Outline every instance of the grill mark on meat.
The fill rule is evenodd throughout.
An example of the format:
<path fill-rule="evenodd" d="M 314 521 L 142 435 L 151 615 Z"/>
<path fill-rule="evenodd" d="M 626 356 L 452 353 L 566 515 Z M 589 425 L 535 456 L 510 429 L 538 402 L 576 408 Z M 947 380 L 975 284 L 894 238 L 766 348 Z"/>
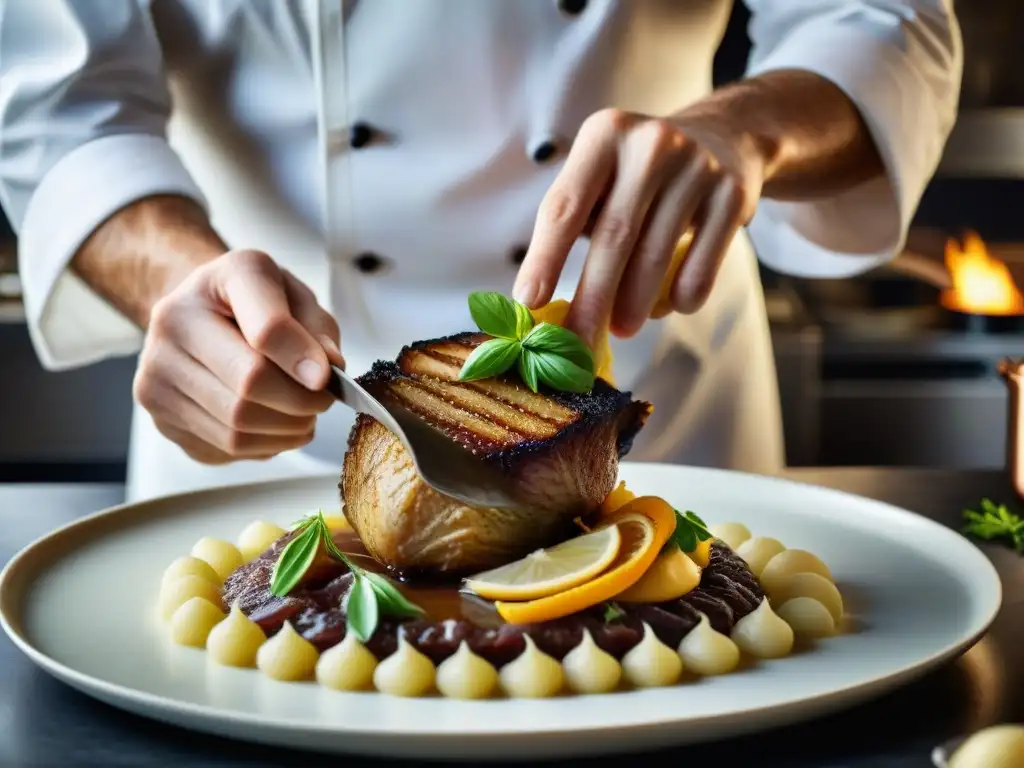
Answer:
<path fill-rule="evenodd" d="M 465 360 L 442 352 L 436 349 L 425 349 L 416 351 L 408 355 L 404 361 L 400 361 L 400 366 L 407 375 L 431 376 L 441 380 L 452 381 L 456 380 Z"/>
<path fill-rule="evenodd" d="M 486 394 L 490 397 L 500 400 L 519 410 L 528 411 L 534 416 L 545 420 L 560 427 L 568 426 L 577 417 L 575 412 L 541 395 L 534 393 L 522 384 L 499 377 L 492 379 L 470 382 L 469 386 Z"/>
<path fill-rule="evenodd" d="M 523 439 L 545 439 L 554 436 L 558 431 L 560 426 L 557 422 L 539 417 L 523 409 L 517 408 L 504 400 L 490 396 L 485 392 L 477 388 L 457 385 L 434 378 L 423 377 L 416 382 L 421 386 L 427 388 L 453 405 L 484 419 L 501 426 L 517 435 L 517 442 Z"/>
<path fill-rule="evenodd" d="M 699 611 L 705 613 L 714 629 L 728 635 L 737 620 L 753 611 L 765 595 L 739 556 L 717 541 L 711 548 L 712 556 L 697 588 L 681 598 L 658 604 L 620 603 L 625 615 L 620 621 L 605 623 L 603 606 L 596 606 L 557 620 L 528 625 L 475 623 L 464 619 L 398 621 L 385 615 L 367 646 L 381 660 L 395 651 L 400 630 L 411 644 L 438 664 L 456 651 L 464 639 L 472 650 L 498 667 L 515 659 L 525 647 L 523 635 L 528 633 L 540 649 L 560 660 L 580 642 L 584 629 L 589 630 L 598 646 L 620 659 L 642 639 L 645 622 L 663 643 L 673 648 L 699 623 Z M 270 635 L 279 630 L 285 620 L 291 621 L 297 631 L 322 651 L 340 642 L 345 636 L 345 617 L 341 608 L 353 578 L 339 563 L 334 563 L 335 575 L 325 581 L 322 572 L 317 583 L 302 585 L 286 598 L 275 598 L 269 591 L 269 580 L 274 560 L 286 540 L 286 536 L 257 559 L 240 567 L 226 580 L 223 595 L 226 605 L 238 600 L 241 609 Z M 753 581 L 754 590 L 741 581 Z"/>
<path fill-rule="evenodd" d="M 440 429 L 464 443 L 473 443 L 473 447 L 485 447 L 488 451 L 516 444 L 522 437 L 503 426 L 482 418 L 471 412 L 455 406 L 436 394 L 420 380 L 406 380 L 393 381 L 388 388 L 388 393 L 411 411 L 429 421 Z"/>
<path fill-rule="evenodd" d="M 493 401 L 499 401 L 518 412 L 558 427 L 566 426 L 575 418 L 573 410 L 561 406 L 540 394 L 534 393 L 518 382 L 504 377 L 470 382 L 459 382 L 460 390 L 479 392 Z M 407 348 L 399 357 L 397 364 L 403 373 L 419 378 L 431 378 L 447 383 L 458 382 L 459 372 L 469 353 L 475 347 L 475 343 L 462 345 L 445 343 L 441 348 L 428 346 Z M 455 347 L 464 353 L 459 356 L 454 356 L 443 351 Z"/>

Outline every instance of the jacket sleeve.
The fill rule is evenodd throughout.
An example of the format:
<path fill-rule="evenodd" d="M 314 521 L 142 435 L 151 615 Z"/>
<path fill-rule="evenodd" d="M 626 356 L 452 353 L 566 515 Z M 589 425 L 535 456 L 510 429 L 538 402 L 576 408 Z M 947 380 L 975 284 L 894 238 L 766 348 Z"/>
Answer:
<path fill-rule="evenodd" d="M 164 137 L 171 104 L 160 47 L 150 18 L 147 0 L 46 0 L 40 1 L 0 0 L 0 189 L 0 201 L 18 236 L 20 272 L 30 332 L 41 363 L 53 370 L 83 365 L 111 356 L 135 353 L 141 344 L 141 332 L 69 270 L 69 261 L 95 228 L 128 203 L 155 194 L 181 194 L 203 203 L 200 191 Z"/>
<path fill-rule="evenodd" d="M 799 69 L 813 72 L 836 84 L 858 108 L 879 150 L 885 169 L 884 176 L 827 199 L 808 202 L 791 202 L 763 199 L 748 229 L 762 262 L 778 272 L 805 277 L 843 277 L 857 274 L 887 261 L 903 246 L 911 220 L 930 177 L 934 174 L 956 117 L 962 69 L 962 41 L 950 0 L 745 0 L 752 13 L 750 31 L 753 47 L 747 73 L 752 76 L 772 70 Z"/>

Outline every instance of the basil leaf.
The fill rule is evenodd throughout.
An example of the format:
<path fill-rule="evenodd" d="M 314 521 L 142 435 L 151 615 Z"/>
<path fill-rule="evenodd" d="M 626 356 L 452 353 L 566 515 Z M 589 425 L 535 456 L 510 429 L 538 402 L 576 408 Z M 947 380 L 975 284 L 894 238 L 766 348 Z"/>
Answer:
<path fill-rule="evenodd" d="M 685 512 L 685 518 L 693 530 L 697 538 L 701 541 L 705 541 L 713 537 L 707 527 L 706 523 L 692 511 Z"/>
<path fill-rule="evenodd" d="M 691 552 L 695 551 L 698 545 L 697 537 L 693 529 L 687 525 L 677 525 L 673 534 L 672 539 L 679 547 L 684 552 Z"/>
<path fill-rule="evenodd" d="M 493 377 L 503 373 L 509 369 L 515 362 L 520 353 L 521 347 L 519 341 L 499 338 L 494 338 L 483 343 L 474 349 L 465 362 L 459 374 L 459 381 L 471 381 Z"/>
<path fill-rule="evenodd" d="M 288 530 L 293 531 L 302 528 L 304 528 L 316 521 L 318 515 L 311 514 L 300 519 L 291 524 Z M 322 511 L 318 514 L 322 517 Z"/>
<path fill-rule="evenodd" d="M 594 383 L 594 375 L 592 370 L 586 370 L 567 359 L 550 352 L 533 350 L 528 350 L 531 355 L 538 379 L 554 390 L 581 393 L 587 393 L 592 390 Z"/>
<path fill-rule="evenodd" d="M 332 557 L 341 562 L 354 572 L 359 570 L 336 545 L 331 534 L 330 528 L 324 518 L 321 509 L 318 513 L 316 522 L 325 551 Z"/>
<path fill-rule="evenodd" d="M 689 510 L 685 512 L 685 517 L 692 522 L 694 522 L 705 528 L 707 527 L 705 522 L 694 512 Z"/>
<path fill-rule="evenodd" d="M 535 351 L 547 352 L 566 359 L 579 367 L 592 373 L 594 369 L 593 353 L 586 345 L 578 335 L 567 329 L 551 323 L 543 322 L 534 327 L 522 340 L 523 347 Z"/>
<path fill-rule="evenodd" d="M 312 564 L 318 552 L 321 539 L 319 528 L 316 524 L 310 523 L 283 548 L 274 566 L 272 573 L 270 590 L 275 596 L 284 597 L 297 585 Z"/>
<path fill-rule="evenodd" d="M 515 303 L 501 294 L 494 292 L 475 292 L 470 294 L 468 300 L 471 316 L 481 331 L 494 337 L 513 340 L 517 340 L 518 314 Z"/>
<path fill-rule="evenodd" d="M 385 577 L 377 573 L 364 572 L 363 577 L 371 586 L 376 596 L 381 613 L 397 616 L 418 616 L 424 613 L 423 609 L 411 602 Z"/>
<path fill-rule="evenodd" d="M 535 320 L 529 309 L 524 305 L 518 302 L 514 302 L 517 320 L 516 329 L 516 338 L 522 340 L 533 328 L 535 324 Z"/>
<path fill-rule="evenodd" d="M 517 362 L 517 366 L 519 374 L 525 384 L 534 392 L 538 392 L 539 387 L 537 369 L 534 359 L 534 353 L 529 350 L 523 348 Z"/>
<path fill-rule="evenodd" d="M 377 600 L 372 584 L 359 572 L 353 571 L 354 579 L 345 602 L 346 623 L 348 631 L 354 632 L 359 640 L 364 643 L 368 642 L 376 630 L 379 619 L 379 613 Z"/>

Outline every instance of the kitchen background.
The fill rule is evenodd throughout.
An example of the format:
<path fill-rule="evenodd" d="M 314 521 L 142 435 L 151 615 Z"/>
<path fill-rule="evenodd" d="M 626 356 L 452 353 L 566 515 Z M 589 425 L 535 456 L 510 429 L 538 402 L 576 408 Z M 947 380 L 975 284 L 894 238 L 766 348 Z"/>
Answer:
<path fill-rule="evenodd" d="M 963 0 L 956 5 L 965 37 L 966 62 L 960 117 L 936 177 L 924 197 L 904 252 L 886 267 L 848 281 L 802 281 L 763 272 L 772 324 L 785 423 L 788 461 L 791 465 L 885 465 L 963 467 L 1002 467 L 1005 453 L 1006 387 L 996 371 L 1000 358 L 1024 354 L 1024 304 L 1017 286 L 1024 285 L 1024 107 L 1024 69 L 1012 66 L 1024 26 L 1024 4 L 1016 0 Z M 111 360 L 75 372 L 45 373 L 36 360 L 24 322 L 16 269 L 16 239 L 0 217 L 0 481 L 114 481 L 124 479 L 134 359 Z M 748 48 L 746 10 L 738 3 L 716 62 L 716 81 L 726 82 L 741 75 Z"/>

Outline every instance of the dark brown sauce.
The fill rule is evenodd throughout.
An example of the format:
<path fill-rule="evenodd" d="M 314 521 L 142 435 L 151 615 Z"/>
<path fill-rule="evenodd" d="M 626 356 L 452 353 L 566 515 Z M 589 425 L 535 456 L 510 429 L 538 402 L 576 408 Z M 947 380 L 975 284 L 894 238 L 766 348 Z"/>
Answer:
<path fill-rule="evenodd" d="M 339 549 L 353 560 L 355 564 L 369 571 L 389 576 L 404 596 L 411 602 L 424 610 L 424 619 L 433 622 L 442 622 L 448 620 L 464 620 L 485 628 L 495 628 L 504 624 L 491 602 L 460 589 L 460 582 L 436 582 L 397 575 L 391 572 L 372 557 L 353 530 L 334 531 L 331 536 Z"/>

